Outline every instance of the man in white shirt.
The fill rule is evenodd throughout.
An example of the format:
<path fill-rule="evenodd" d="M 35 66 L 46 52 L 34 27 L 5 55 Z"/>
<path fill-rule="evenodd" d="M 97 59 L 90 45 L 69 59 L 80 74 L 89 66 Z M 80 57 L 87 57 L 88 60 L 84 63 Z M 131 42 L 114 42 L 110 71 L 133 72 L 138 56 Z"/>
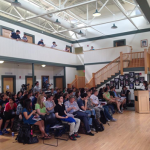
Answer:
<path fill-rule="evenodd" d="M 54 44 L 50 47 L 53 48 L 57 47 L 57 46 L 56 42 L 51 43 Z"/>

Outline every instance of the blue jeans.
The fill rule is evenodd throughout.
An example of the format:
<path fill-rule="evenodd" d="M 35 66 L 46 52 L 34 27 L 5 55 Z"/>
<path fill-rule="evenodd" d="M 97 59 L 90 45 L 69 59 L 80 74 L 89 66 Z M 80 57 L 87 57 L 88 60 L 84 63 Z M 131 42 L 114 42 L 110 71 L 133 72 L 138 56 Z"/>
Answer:
<path fill-rule="evenodd" d="M 109 109 L 107 105 L 105 105 L 103 106 L 104 110 L 104 114 L 105 114 L 107 119 L 112 120 L 113 118 L 109 113 Z"/>
<path fill-rule="evenodd" d="M 88 114 L 88 117 L 89 125 L 92 125 L 92 118 L 89 117 L 92 115 L 96 116 L 95 115 L 95 110 L 93 109 L 89 110 L 87 110 L 84 112 Z"/>

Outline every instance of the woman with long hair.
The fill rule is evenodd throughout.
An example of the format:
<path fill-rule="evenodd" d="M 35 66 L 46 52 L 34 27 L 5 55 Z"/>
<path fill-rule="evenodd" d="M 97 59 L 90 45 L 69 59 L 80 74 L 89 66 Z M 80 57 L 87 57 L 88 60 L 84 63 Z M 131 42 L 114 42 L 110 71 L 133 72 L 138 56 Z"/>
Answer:
<path fill-rule="evenodd" d="M 41 136 L 42 138 L 46 138 L 46 139 L 50 138 L 45 132 L 44 122 L 43 120 L 39 121 L 38 121 L 35 119 L 33 119 L 40 116 L 37 114 L 36 115 L 36 110 L 32 110 L 32 103 L 30 99 L 26 99 L 28 100 L 25 100 L 23 112 L 23 122 L 26 124 L 31 124 L 31 125 L 33 124 L 39 126 L 39 128 L 41 132 L 42 135 Z M 37 117 L 34 117 L 35 116 Z"/>
<path fill-rule="evenodd" d="M 76 91 L 75 96 L 76 98 L 75 99 L 76 101 L 81 98 L 81 93 L 78 89 L 78 91 Z"/>

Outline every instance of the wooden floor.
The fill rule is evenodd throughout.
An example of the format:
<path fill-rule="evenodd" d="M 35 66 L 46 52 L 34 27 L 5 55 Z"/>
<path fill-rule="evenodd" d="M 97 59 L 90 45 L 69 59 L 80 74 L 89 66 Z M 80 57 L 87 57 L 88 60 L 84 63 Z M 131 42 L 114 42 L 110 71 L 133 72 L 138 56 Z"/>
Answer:
<path fill-rule="evenodd" d="M 54 147 L 43 145 L 42 140 L 40 140 L 38 144 L 26 145 L 25 145 L 18 143 L 14 143 L 16 138 L 12 138 L 11 135 L 6 137 L 7 136 L 0 136 L 0 150 L 44 150 L 48 149 L 53 150 L 150 150 L 150 114 L 140 114 L 136 113 L 133 111 L 124 111 L 124 114 L 115 114 L 114 116 L 117 120 L 117 122 L 111 122 L 110 125 L 111 126 L 105 125 L 105 131 L 100 133 L 96 133 L 94 137 L 92 137 L 85 135 L 81 135 L 82 137 L 76 141 L 60 141 L 59 139 L 59 145 L 58 147 Z M 47 140 L 46 142 L 54 144 L 55 140 L 51 139 L 52 140 Z"/>

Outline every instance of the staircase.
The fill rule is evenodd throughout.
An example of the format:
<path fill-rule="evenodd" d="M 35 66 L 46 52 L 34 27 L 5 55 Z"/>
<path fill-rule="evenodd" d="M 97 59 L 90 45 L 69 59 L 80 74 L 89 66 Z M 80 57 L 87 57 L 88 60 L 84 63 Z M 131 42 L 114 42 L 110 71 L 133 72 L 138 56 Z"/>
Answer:
<path fill-rule="evenodd" d="M 120 53 L 120 57 L 117 58 L 107 65 L 95 73 L 92 74 L 92 78 L 91 79 L 86 85 L 87 88 L 95 87 L 99 87 L 111 80 L 120 74 L 124 75 L 123 74 L 123 69 L 127 68 L 144 67 L 145 67 L 145 63 L 146 65 L 149 61 L 149 56 L 150 54 L 147 53 L 147 50 L 141 52 L 127 53 Z M 146 59 L 148 59 L 148 62 L 146 62 Z"/>

